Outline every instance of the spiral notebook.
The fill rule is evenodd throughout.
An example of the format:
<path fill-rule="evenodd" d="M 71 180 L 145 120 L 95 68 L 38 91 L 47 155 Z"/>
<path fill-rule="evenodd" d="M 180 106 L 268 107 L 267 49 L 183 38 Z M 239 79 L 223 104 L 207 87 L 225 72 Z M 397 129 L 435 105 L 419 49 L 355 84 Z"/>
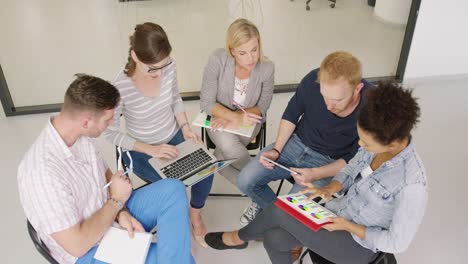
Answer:
<path fill-rule="evenodd" d="M 152 239 L 152 234 L 150 233 L 135 232 L 133 240 L 128 236 L 128 231 L 115 224 L 115 226 L 111 226 L 101 241 L 95 255 L 95 259 L 105 262 L 115 264 L 127 264 L 131 263 L 138 264 L 145 264 L 146 258 Z"/>
<path fill-rule="evenodd" d="M 310 228 L 314 231 L 317 231 L 325 224 L 329 223 L 328 218 L 337 216 L 332 212 L 316 202 L 312 200 L 307 200 L 307 196 L 302 194 L 296 193 L 277 197 L 277 202 L 276 200 L 275 205 L 302 223 Z"/>

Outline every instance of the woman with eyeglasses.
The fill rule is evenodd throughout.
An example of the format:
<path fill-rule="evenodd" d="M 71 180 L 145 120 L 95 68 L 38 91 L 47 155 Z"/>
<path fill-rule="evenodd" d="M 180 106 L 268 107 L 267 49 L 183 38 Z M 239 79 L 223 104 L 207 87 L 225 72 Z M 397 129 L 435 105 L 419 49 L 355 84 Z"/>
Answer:
<path fill-rule="evenodd" d="M 155 182 L 162 178 L 147 161 L 153 157 L 171 159 L 176 158 L 179 154 L 176 145 L 186 140 L 193 140 L 198 143 L 202 143 L 198 135 L 193 132 L 188 122 L 183 103 L 179 92 L 176 63 L 170 55 L 172 49 L 167 36 L 162 27 L 156 24 L 148 22 L 136 25 L 134 33 L 130 37 L 130 44 L 128 61 L 124 68 L 118 75 L 113 83 L 121 93 L 121 100 L 115 110 L 113 121 L 105 133 L 105 137 L 115 145 L 129 151 L 133 164 L 133 172 L 139 177 L 148 182 Z M 204 205 L 212 185 L 213 175 L 196 184 L 191 187 L 190 216 L 194 234 L 199 241 L 207 231 L 203 223 L 200 212 Z M 127 132 L 120 131 L 120 116 L 124 116 Z M 130 158 L 126 155 L 122 155 L 126 166 L 130 166 Z"/>
<path fill-rule="evenodd" d="M 205 67 L 200 95 L 201 109 L 211 116 L 211 129 L 207 132 L 210 138 L 216 146 L 214 154 L 218 159 L 238 159 L 234 163 L 219 172 L 237 187 L 237 177 L 240 171 L 250 160 L 250 155 L 246 147 L 258 134 L 262 124 L 266 118 L 266 113 L 271 103 L 274 86 L 274 64 L 263 55 L 260 34 L 256 26 L 247 19 L 237 19 L 229 27 L 227 32 L 225 49 L 218 49 L 210 57 Z M 255 128 L 252 136 L 248 137 L 241 136 L 221 131 L 224 128 L 237 128 L 246 125 L 253 125 Z"/>

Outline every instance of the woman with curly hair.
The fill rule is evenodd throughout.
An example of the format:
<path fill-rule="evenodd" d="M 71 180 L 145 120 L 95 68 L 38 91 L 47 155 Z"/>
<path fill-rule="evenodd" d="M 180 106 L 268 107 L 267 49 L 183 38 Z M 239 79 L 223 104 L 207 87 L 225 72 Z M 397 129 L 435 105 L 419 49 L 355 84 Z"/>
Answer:
<path fill-rule="evenodd" d="M 427 203 L 427 185 L 426 172 L 413 143 L 411 137 L 411 131 L 418 121 L 420 109 L 411 91 L 400 87 L 396 82 L 382 82 L 377 88 L 368 90 L 366 104 L 361 110 L 357 122 L 360 150 L 327 186 L 320 188 L 312 187 L 301 191 L 305 193 L 312 193 L 308 199 L 319 197 L 327 201 L 325 207 L 334 212 L 338 217 L 329 218 L 330 222 L 317 232 L 312 232 L 309 228 L 274 205 L 261 212 L 249 225 L 237 231 L 210 233 L 205 237 L 206 242 L 214 249 L 236 249 L 245 248 L 249 240 L 262 239 L 272 263 L 292 263 L 291 249 L 300 246 L 305 246 L 326 259 L 335 263 L 369 263 L 376 258 L 378 252 L 400 253 L 407 249 L 421 223 Z M 340 197 L 329 200 L 336 193 L 344 194 Z"/>

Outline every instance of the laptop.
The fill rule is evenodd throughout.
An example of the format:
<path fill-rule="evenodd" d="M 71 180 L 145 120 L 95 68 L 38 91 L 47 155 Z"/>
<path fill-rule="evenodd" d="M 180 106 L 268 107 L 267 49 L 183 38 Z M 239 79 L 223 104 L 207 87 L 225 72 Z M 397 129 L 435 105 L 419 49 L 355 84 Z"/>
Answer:
<path fill-rule="evenodd" d="M 218 160 L 206 149 L 204 145 L 195 143 L 191 140 L 188 140 L 181 143 L 176 146 L 179 152 L 179 156 L 175 159 L 168 159 L 156 158 L 154 157 L 149 160 L 149 164 L 155 169 L 162 178 L 173 178 L 181 180 L 186 186 L 190 186 L 202 180 L 232 163 L 236 159 L 222 160 Z"/>

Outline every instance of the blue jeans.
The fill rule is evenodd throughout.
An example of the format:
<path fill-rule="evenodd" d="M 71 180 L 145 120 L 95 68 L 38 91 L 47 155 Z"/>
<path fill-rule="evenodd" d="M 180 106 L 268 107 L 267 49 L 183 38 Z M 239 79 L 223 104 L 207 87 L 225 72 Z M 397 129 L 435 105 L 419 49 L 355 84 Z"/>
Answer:
<path fill-rule="evenodd" d="M 262 208 L 265 208 L 276 200 L 276 194 L 267 184 L 273 181 L 290 178 L 291 176 L 289 172 L 280 168 L 276 167 L 272 170 L 265 168 L 259 161 L 261 153 L 260 153 L 244 167 L 240 173 L 238 179 L 239 189 L 248 196 Z M 293 134 L 284 147 L 280 156 L 277 162 L 287 167 L 308 168 L 320 167 L 336 161 L 330 157 L 317 152 L 304 145 L 296 134 Z M 312 183 L 320 188 L 328 184 L 332 178 L 325 178 Z M 272 143 L 261 151 L 267 151 L 272 149 L 274 145 Z"/>
<path fill-rule="evenodd" d="M 187 196 L 185 192 L 185 187 L 180 181 L 172 179 L 165 179 L 156 183 L 150 184 L 133 192 L 126 204 L 129 211 L 143 226 L 148 233 L 153 228 L 157 225 L 157 231 L 158 243 L 152 243 L 149 250 L 145 263 L 155 263 L 159 264 L 172 263 L 195 263 L 191 253 L 191 243 L 189 221 L 187 206 Z M 89 250 L 86 254 L 77 260 L 76 264 L 97 264 L 106 263 L 93 258 L 98 247 L 97 245 Z"/>
<path fill-rule="evenodd" d="M 152 157 L 146 154 L 139 152 L 134 151 L 130 151 L 131 156 L 133 161 L 133 172 L 139 177 L 149 182 L 154 182 L 158 181 L 162 179 L 155 169 L 149 164 L 148 160 L 152 158 Z M 212 186 L 213 180 L 213 175 L 210 176 L 199 182 L 195 184 L 191 188 L 191 199 L 190 204 L 192 208 L 199 209 L 204 207 L 207 198 Z M 176 145 L 182 143 L 184 140 L 182 132 L 179 130 L 174 136 L 167 144 L 172 145 Z M 130 161 L 127 155 L 122 155 L 125 164 L 128 168 Z"/>

